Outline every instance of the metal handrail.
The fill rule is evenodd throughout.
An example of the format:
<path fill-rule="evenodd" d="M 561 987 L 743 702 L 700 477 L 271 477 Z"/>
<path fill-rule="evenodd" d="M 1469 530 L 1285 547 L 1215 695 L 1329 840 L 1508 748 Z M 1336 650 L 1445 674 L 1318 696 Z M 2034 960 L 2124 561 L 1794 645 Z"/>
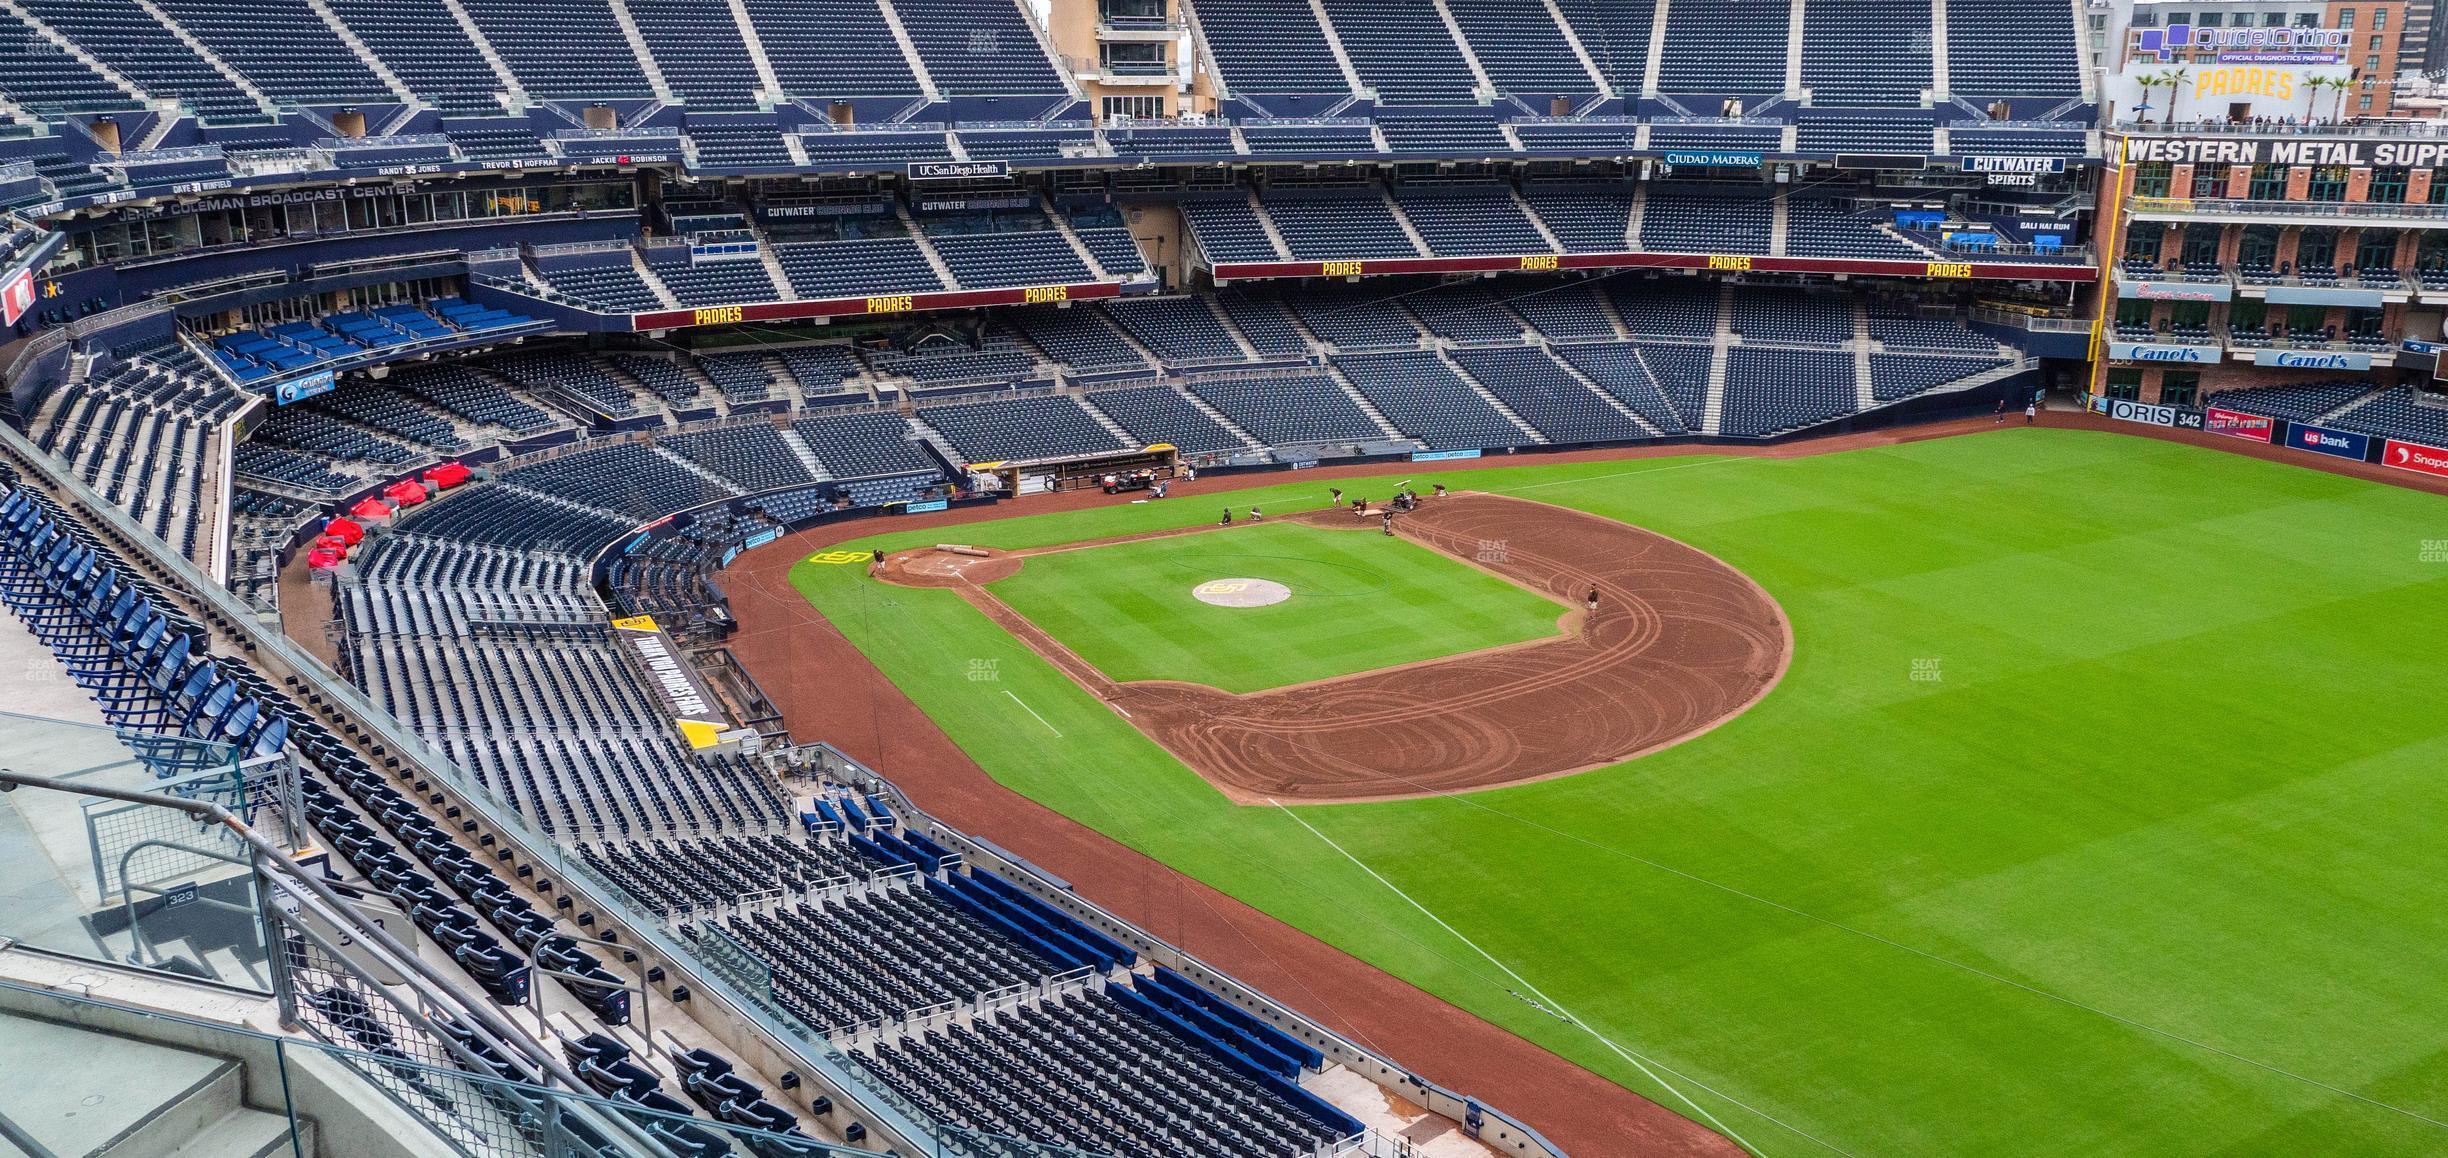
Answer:
<path fill-rule="evenodd" d="M 2448 219 L 2448 204 L 2415 204 L 2400 202 L 2367 202 L 2274 200 L 2222 198 L 2184 198 L 2157 196 L 2133 196 L 2126 201 L 2130 213 L 2176 213 L 2194 215 L 2378 218 L 2430 220 Z"/>
<path fill-rule="evenodd" d="M 504 1044 L 517 1048 L 544 1073 L 578 1091 L 589 1088 L 550 1051 L 542 1049 L 486 1003 L 458 1000 L 457 985 L 378 925 L 349 919 L 347 902 L 327 884 L 295 868 L 286 851 L 272 843 L 223 806 L 213 802 L 65 780 L 0 768 L 0 783 L 172 809 L 226 829 L 256 854 L 256 870 L 308 895 L 327 910 L 319 914 L 394 959 L 419 995 L 482 1027 Z"/>
<path fill-rule="evenodd" d="M 959 1132 L 903 1098 L 849 1057 L 785 1025 L 763 1006 L 704 968 L 704 963 L 616 886 L 557 854 L 549 839 L 533 831 L 515 807 L 454 764 L 450 757 L 399 725 L 388 713 L 285 635 L 256 621 L 234 597 L 183 556 L 162 548 L 157 539 L 14 428 L 0 423 L 0 456 L 24 464 L 30 475 L 74 500 L 89 519 L 138 547 L 157 572 L 194 605 L 217 613 L 229 632 L 254 646 L 254 658 L 274 662 L 320 691 L 331 704 L 349 713 L 371 737 L 449 789 L 471 818 L 486 825 L 504 846 L 532 861 L 557 866 L 567 889 L 635 935 L 638 949 L 659 956 L 702 1000 L 713 1001 L 751 1023 L 775 1048 L 841 1092 L 880 1135 L 923 1141 L 939 1131 Z M 569 1071 L 548 1059 L 556 1081 Z M 501 1019 L 487 1016 L 482 1024 L 493 1033 Z"/>

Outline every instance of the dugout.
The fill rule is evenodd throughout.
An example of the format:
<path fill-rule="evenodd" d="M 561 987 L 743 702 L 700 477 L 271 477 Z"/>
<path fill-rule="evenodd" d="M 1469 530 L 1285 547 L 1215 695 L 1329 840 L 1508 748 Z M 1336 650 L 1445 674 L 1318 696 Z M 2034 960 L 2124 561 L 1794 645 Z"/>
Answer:
<path fill-rule="evenodd" d="M 1158 480 L 1175 478 L 1179 468 L 1179 451 L 1170 443 L 1151 443 L 1143 449 L 1071 456 L 1057 459 L 971 463 L 967 469 L 974 473 L 991 474 L 1002 480 L 1006 494 L 1017 495 L 1097 488 L 1101 476 L 1147 470 Z"/>

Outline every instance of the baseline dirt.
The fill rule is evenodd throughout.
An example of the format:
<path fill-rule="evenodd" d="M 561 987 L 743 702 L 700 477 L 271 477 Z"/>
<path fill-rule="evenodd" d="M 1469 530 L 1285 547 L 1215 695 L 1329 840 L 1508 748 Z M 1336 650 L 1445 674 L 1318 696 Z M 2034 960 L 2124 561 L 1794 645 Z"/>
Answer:
<path fill-rule="evenodd" d="M 926 586 L 950 586 L 1238 802 L 1347 802 L 1406 798 L 1552 778 L 1611 764 L 1697 736 L 1746 709 L 1774 686 L 1790 660 L 1791 630 L 1777 603 L 1747 577 L 1704 552 L 1640 528 L 1533 501 L 1476 493 L 1432 499 L 1394 522 L 1396 533 L 1564 603 L 1563 636 L 1245 695 L 1174 681 L 1115 682 L 979 585 L 1016 571 L 1030 553 L 982 558 L 918 550 L 893 557 L 885 577 Z M 1336 509 L 1293 518 L 1350 533 L 1376 533 L 1375 526 Z M 1595 616 L 1582 609 L 1593 587 L 1600 595 Z M 1229 536 L 1229 526 L 1194 533 Z"/>

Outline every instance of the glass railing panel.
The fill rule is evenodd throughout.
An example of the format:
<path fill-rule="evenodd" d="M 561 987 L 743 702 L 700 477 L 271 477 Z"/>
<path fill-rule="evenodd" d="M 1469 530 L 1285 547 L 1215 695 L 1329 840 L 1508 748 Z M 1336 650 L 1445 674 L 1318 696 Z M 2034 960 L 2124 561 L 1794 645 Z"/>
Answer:
<path fill-rule="evenodd" d="M 0 935 L 50 953 L 143 968 L 265 992 L 271 991 L 262 903 L 246 843 L 234 831 L 173 808 L 69 792 L 23 789 L 0 794 Z M 0 767 L 103 789 L 160 792 L 219 803 L 244 816 L 251 808 L 249 788 L 228 746 L 0 712 Z"/>

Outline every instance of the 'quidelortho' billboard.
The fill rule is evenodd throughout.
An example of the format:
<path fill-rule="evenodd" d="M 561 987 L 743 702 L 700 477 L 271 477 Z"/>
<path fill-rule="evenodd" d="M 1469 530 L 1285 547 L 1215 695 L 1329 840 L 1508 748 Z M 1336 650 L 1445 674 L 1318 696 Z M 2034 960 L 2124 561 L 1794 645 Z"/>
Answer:
<path fill-rule="evenodd" d="M 2298 450 L 2360 461 L 2368 460 L 2370 440 L 2368 436 L 2352 432 L 2298 423 L 2289 423 L 2286 444 Z"/>
<path fill-rule="evenodd" d="M 2387 439 L 2384 444 L 2381 462 L 2393 468 L 2448 478 L 2448 449 L 2391 439 Z"/>
<path fill-rule="evenodd" d="M 2211 406 L 2205 412 L 2204 430 L 2209 433 L 2262 443 L 2269 443 L 2278 425 L 2275 420 L 2268 417 Z"/>

